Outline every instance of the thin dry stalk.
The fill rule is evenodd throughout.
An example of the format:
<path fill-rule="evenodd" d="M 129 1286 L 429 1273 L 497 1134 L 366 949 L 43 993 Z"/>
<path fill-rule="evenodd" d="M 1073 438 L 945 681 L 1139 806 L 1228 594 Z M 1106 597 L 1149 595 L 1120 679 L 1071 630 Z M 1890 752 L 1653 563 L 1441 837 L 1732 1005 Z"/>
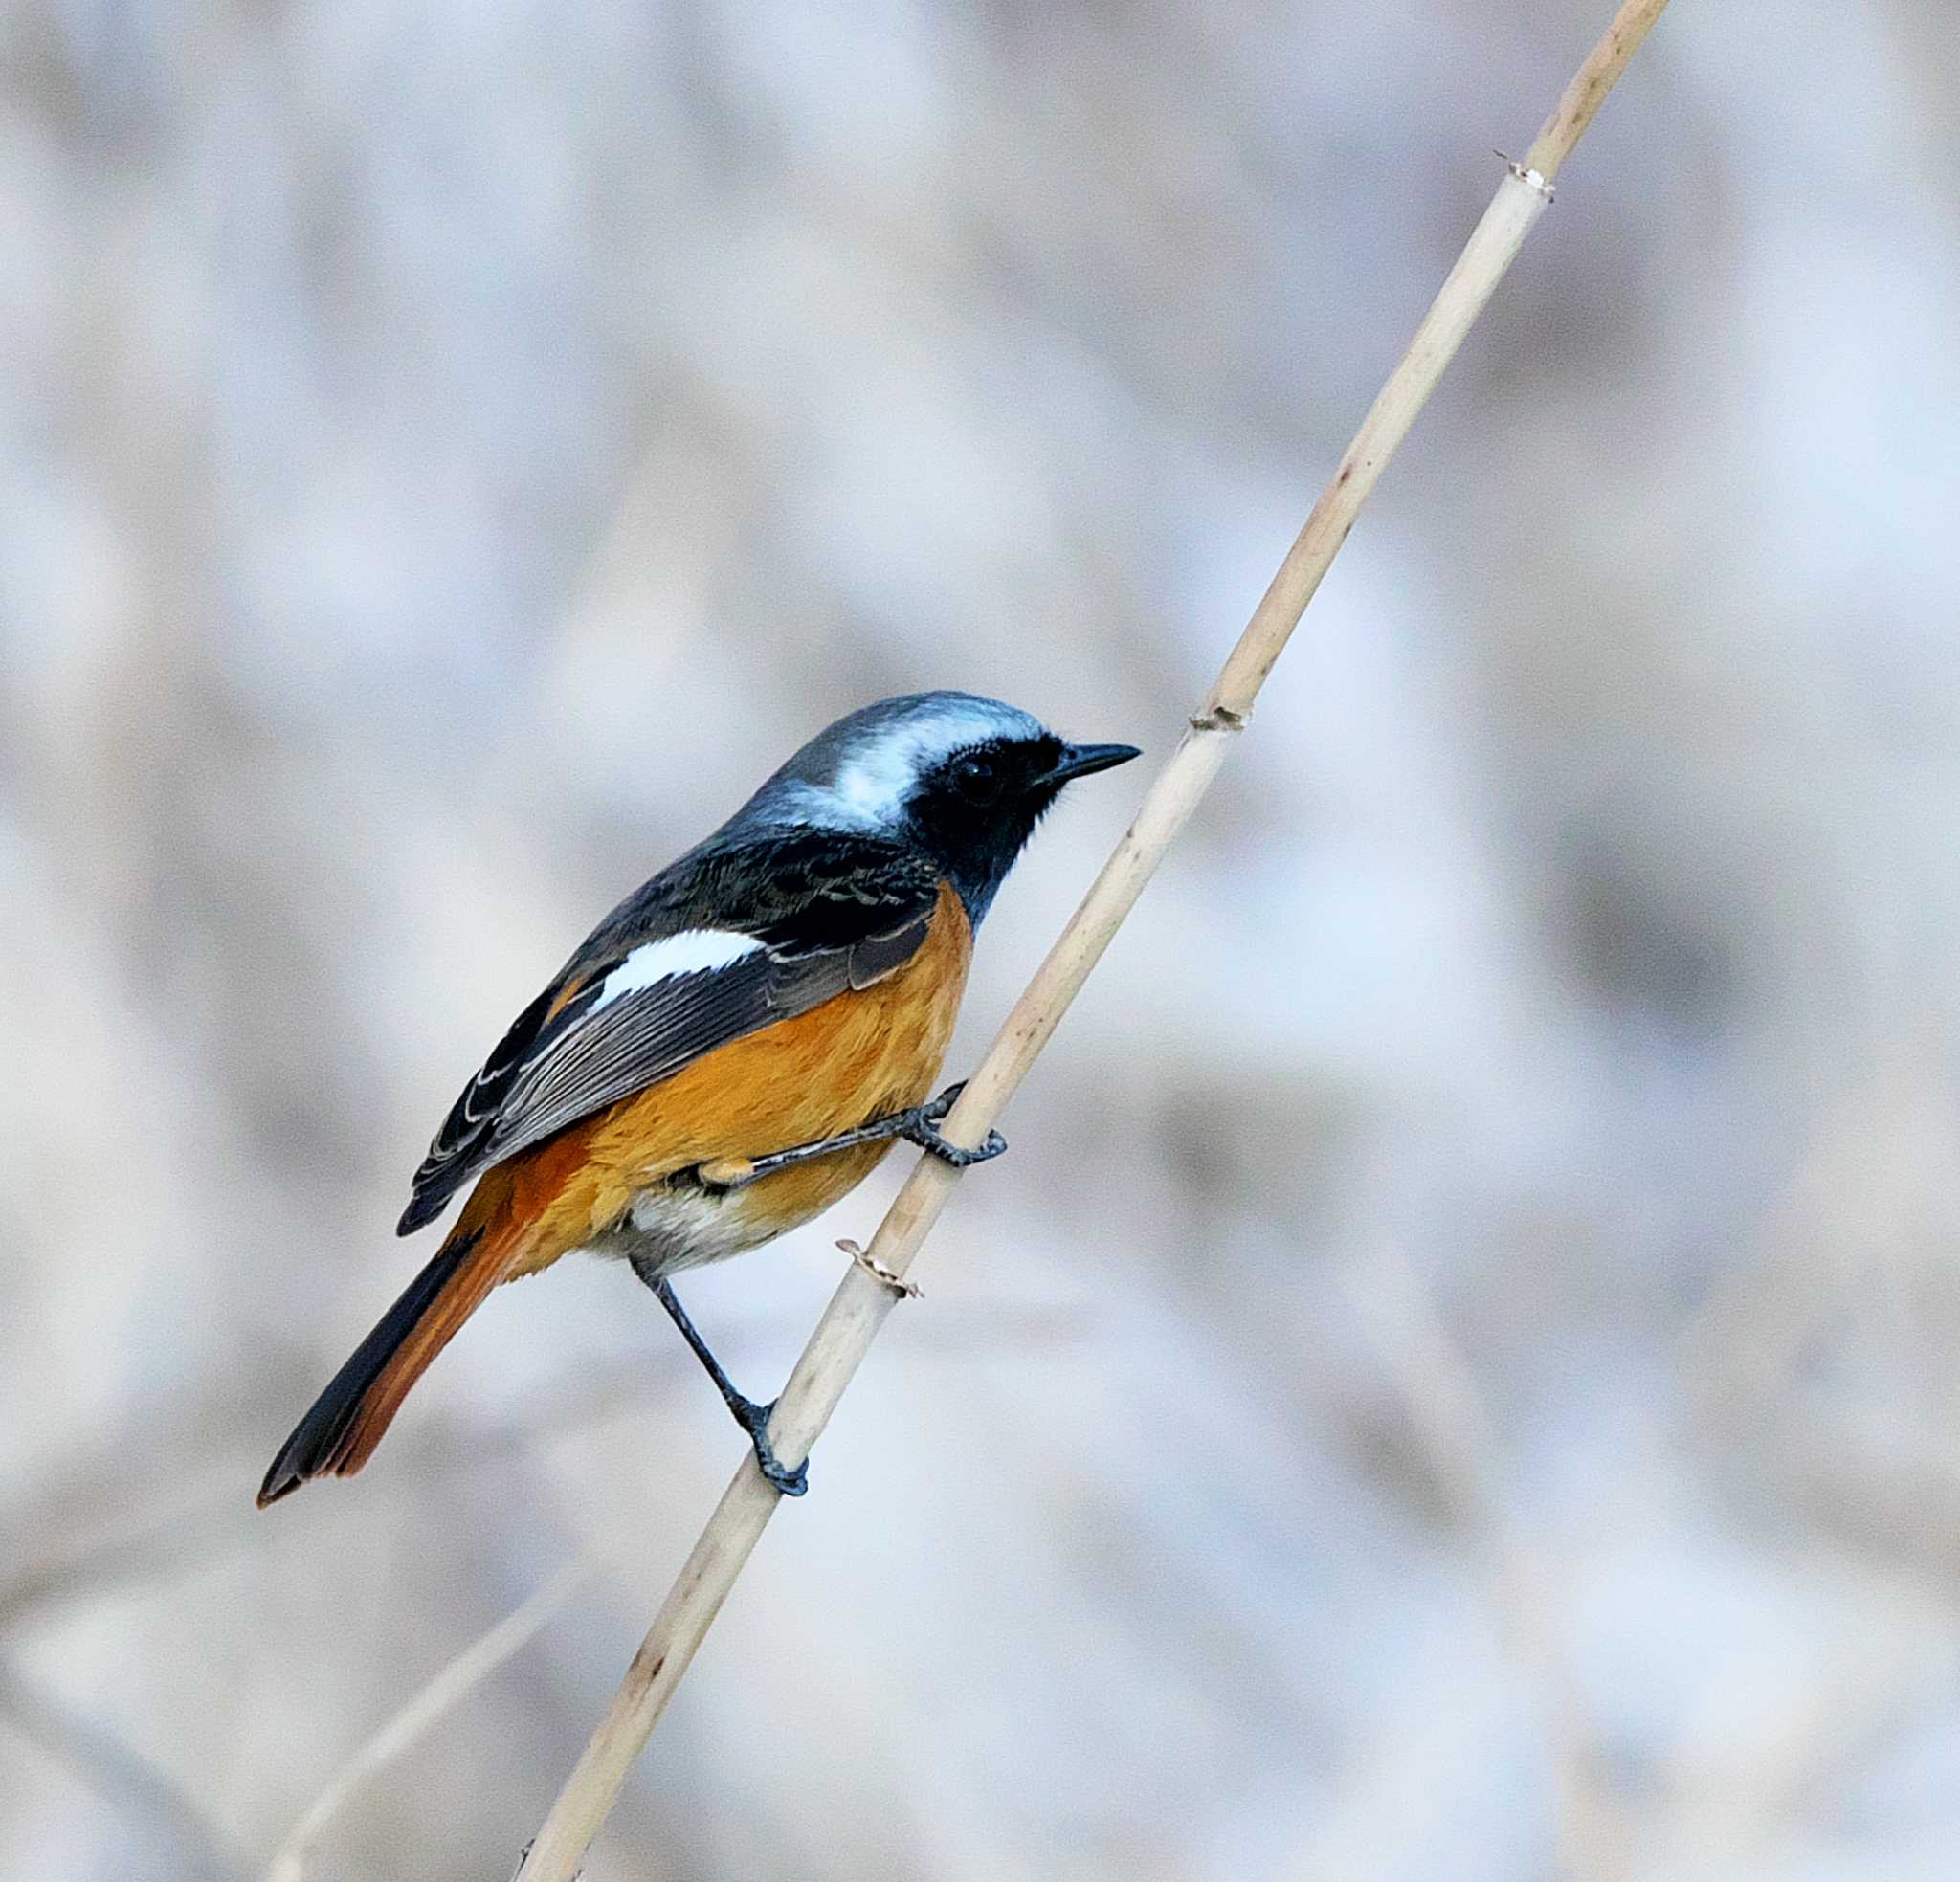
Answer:
<path fill-rule="evenodd" d="M 1667 1 L 1626 0 L 1572 81 L 1523 163 L 1514 163 L 1340 463 L 1177 747 L 1082 902 L 1013 1008 L 942 1129 L 954 1143 L 977 1145 L 1025 1075 L 1215 775 L 1266 678 L 1381 474 L 1551 197 L 1551 181 Z M 611 1706 L 549 1811 L 521 1872 L 525 1882 L 572 1882 L 579 1861 L 775 1509 L 778 1493 L 746 1461 L 721 1500 L 643 1641 Z M 861 1262 L 853 1262 L 784 1389 L 768 1428 L 772 1447 L 791 1467 L 807 1456 L 898 1296 Z M 871 1260 L 902 1278 L 958 1182 L 957 1172 L 934 1158 L 921 1157 L 867 1251 Z"/>
<path fill-rule="evenodd" d="M 244 1860 L 234 1853 L 225 1831 L 208 1817 L 201 1804 L 171 1775 L 125 1740 L 56 1695 L 25 1681 L 9 1664 L 0 1659 L 0 1720 L 13 1728 L 118 1809 L 144 1821 L 172 1848 L 186 1873 L 226 1882 L 249 1873 Z"/>
<path fill-rule="evenodd" d="M 591 1564 L 575 1560 L 537 1589 L 518 1607 L 461 1650 L 369 1737 L 341 1767 L 294 1826 L 268 1865 L 265 1882 L 304 1882 L 306 1859 L 318 1838 L 356 1790 L 374 1774 L 404 1754 L 479 1682 L 523 1648 L 590 1577 Z"/>
<path fill-rule="evenodd" d="M 1556 1792 L 1559 1873 L 1577 1882 L 1616 1882 L 1628 1872 L 1628 1836 L 1612 1806 L 1612 1786 L 1598 1749 L 1582 1727 L 1580 1694 L 1559 1645 L 1559 1581 L 1545 1552 L 1516 1517 L 1502 1488 L 1502 1447 L 1469 1362 L 1447 1328 L 1427 1285 L 1399 1246 L 1385 1246 L 1358 1254 L 1344 1278 L 1344 1290 L 1376 1339 L 1411 1425 L 1459 1523 L 1488 1559 L 1498 1619 L 1506 1646 L 1534 1680 Z"/>

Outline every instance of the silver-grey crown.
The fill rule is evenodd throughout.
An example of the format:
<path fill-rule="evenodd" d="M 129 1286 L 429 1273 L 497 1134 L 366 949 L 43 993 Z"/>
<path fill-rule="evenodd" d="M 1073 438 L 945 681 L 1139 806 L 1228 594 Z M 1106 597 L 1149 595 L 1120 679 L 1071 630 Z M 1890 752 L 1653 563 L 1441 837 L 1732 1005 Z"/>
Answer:
<path fill-rule="evenodd" d="M 880 829 L 893 822 L 919 778 L 954 753 L 994 739 L 1028 740 L 1042 738 L 1045 728 L 1028 713 L 998 700 L 954 690 L 893 697 L 845 716 L 806 743 L 752 797 L 749 808 L 790 821 L 850 829 Z"/>

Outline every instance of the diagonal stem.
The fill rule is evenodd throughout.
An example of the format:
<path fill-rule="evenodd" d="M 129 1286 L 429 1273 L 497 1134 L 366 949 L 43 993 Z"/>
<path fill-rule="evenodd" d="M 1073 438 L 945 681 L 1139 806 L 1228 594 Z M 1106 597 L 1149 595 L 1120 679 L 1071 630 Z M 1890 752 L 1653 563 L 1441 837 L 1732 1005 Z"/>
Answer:
<path fill-rule="evenodd" d="M 1323 493 L 1215 681 L 1124 836 L 1015 1007 L 943 1126 L 950 1142 L 976 1146 L 1023 1078 L 1219 769 L 1254 701 L 1376 481 L 1551 197 L 1554 176 L 1667 1 L 1625 0 L 1522 163 L 1510 164 L 1490 204 Z M 776 1493 L 746 1460 L 727 1489 L 656 1618 L 611 1705 L 554 1804 L 521 1871 L 522 1882 L 568 1882 L 776 1507 Z M 914 1167 L 865 1254 L 843 1277 L 779 1400 L 768 1431 L 776 1453 L 791 1466 L 806 1457 L 898 1297 L 872 1268 L 902 1277 L 956 1185 L 958 1171 L 928 1154 Z"/>

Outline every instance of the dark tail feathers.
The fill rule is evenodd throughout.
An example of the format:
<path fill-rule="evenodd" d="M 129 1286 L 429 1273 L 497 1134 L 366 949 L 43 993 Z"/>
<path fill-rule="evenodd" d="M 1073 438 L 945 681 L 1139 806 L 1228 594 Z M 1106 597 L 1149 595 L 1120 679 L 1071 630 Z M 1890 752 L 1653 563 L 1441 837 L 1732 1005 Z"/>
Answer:
<path fill-rule="evenodd" d="M 497 1242 L 484 1245 L 483 1229 L 459 1226 L 334 1377 L 278 1451 L 257 1495 L 258 1507 L 268 1506 L 316 1475 L 354 1473 L 366 1462 L 413 1383 L 500 1278 Z"/>

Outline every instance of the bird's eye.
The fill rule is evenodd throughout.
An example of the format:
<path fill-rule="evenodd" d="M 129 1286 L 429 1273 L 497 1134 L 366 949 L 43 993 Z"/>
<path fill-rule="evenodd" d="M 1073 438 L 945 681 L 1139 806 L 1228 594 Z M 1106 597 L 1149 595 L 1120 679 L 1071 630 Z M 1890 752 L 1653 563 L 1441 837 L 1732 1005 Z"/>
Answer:
<path fill-rule="evenodd" d="M 985 802 L 996 796 L 1003 783 L 994 764 L 985 758 L 970 756 L 959 760 L 954 766 L 954 776 L 962 793 L 971 799 Z"/>

